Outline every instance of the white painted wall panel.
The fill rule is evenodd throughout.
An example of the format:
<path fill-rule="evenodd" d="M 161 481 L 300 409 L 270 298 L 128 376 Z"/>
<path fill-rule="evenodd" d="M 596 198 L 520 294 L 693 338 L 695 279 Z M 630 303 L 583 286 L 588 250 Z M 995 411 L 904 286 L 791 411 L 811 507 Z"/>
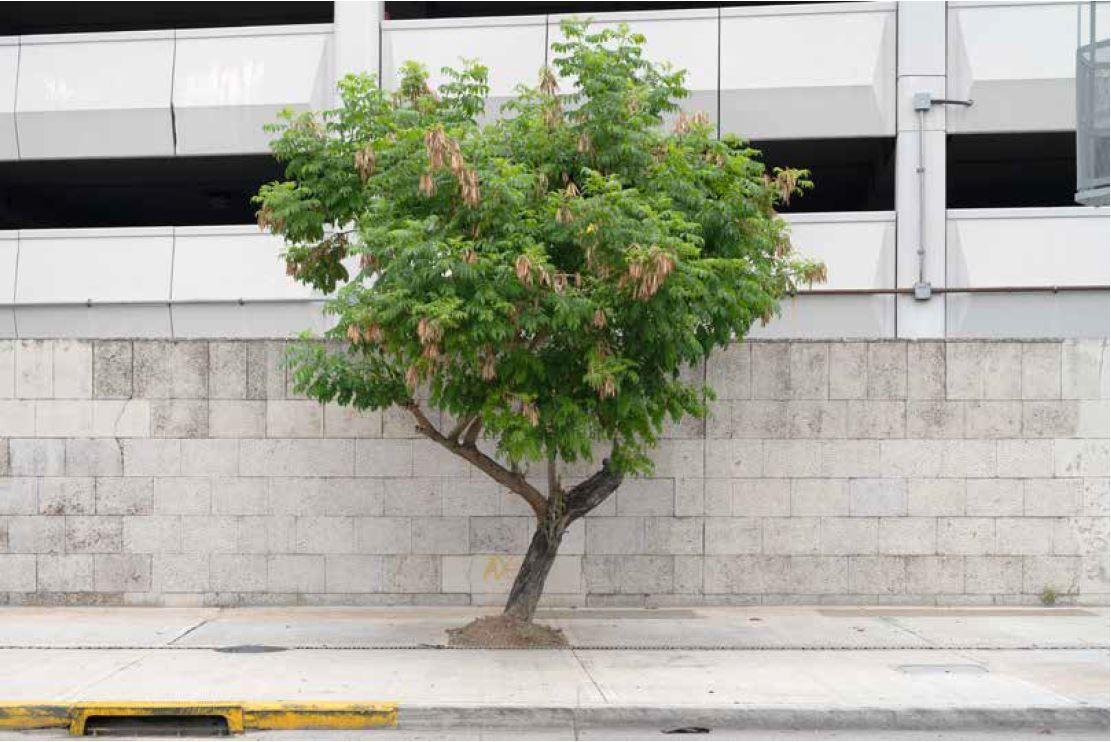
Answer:
<path fill-rule="evenodd" d="M 893 212 L 847 212 L 835 214 L 797 214 L 784 217 L 791 225 L 792 243 L 799 254 L 824 262 L 827 268 L 828 282 L 813 287 L 819 289 L 861 289 L 894 288 L 895 270 L 895 218 Z"/>
<path fill-rule="evenodd" d="M 18 231 L 0 231 L 0 338 L 14 337 L 16 333 L 14 318 L 14 311 L 9 305 L 14 301 L 18 245 Z"/>
<path fill-rule="evenodd" d="M 22 159 L 50 158 L 127 157 L 172 155 L 174 150 L 170 102 L 174 47 L 172 31 L 99 34 L 75 34 L 23 37 L 21 42 L 16 119 Z"/>
<path fill-rule="evenodd" d="M 331 26 L 181 30 L 177 32 L 177 46 L 173 80 L 173 101 L 176 125 L 178 154 L 213 154 L 267 151 L 271 135 L 263 130 L 263 125 L 275 122 L 281 109 L 305 110 L 326 108 L 331 105 L 332 69 L 330 54 Z"/>
<path fill-rule="evenodd" d="M 281 256 L 285 249 L 282 238 L 261 231 L 253 225 L 226 227 L 180 227 L 175 229 L 175 253 L 172 296 L 175 301 L 212 300 L 298 299 L 313 296 L 312 290 L 286 275 L 284 262 Z"/>
<path fill-rule="evenodd" d="M 950 3 L 948 17 L 948 97 L 974 100 L 970 108 L 953 107 L 948 111 L 950 131 L 969 132 L 1069 130 L 1075 128 L 1075 56 L 1079 38 L 1088 38 L 1088 3 L 1065 2 L 1020 4 Z M 1108 2 L 1097 3 L 1097 37 L 1107 39 Z"/>
<path fill-rule="evenodd" d="M 888 136 L 895 134 L 896 17 L 893 4 L 881 3 L 840 4 L 721 9 L 721 130 L 756 139 L 781 139 L 815 137 Z"/>
<path fill-rule="evenodd" d="M 947 258 L 947 286 L 952 287 L 1103 285 L 1111 282 L 1111 261 L 1108 250 L 1111 239 L 1111 210 L 1105 207 L 1063 207 L 1038 209 L 952 210 L 948 212 Z"/>
<path fill-rule="evenodd" d="M 750 332 L 752 338 L 887 338 L 894 337 L 895 322 L 893 297 L 889 295 L 864 295 L 860 296 L 798 296 L 786 299 L 781 304 L 781 314 L 766 326 L 757 323 Z"/>
<path fill-rule="evenodd" d="M 16 135 L 15 115 L 19 57 L 18 37 L 1 37 L 0 42 L 0 160 L 13 160 L 18 158 L 18 145 Z"/>
<path fill-rule="evenodd" d="M 321 333 L 327 328 L 327 318 L 322 314 L 320 302 L 303 302 L 252 304 L 173 304 L 172 309 L 174 336 L 181 338 L 282 338 L 294 336 L 305 330 Z"/>
<path fill-rule="evenodd" d="M 1108 295 L 1106 291 L 1085 291 L 1081 292 L 974 294 L 952 294 L 947 297 L 947 336 L 951 338 L 1107 338 L 1109 332 Z"/>

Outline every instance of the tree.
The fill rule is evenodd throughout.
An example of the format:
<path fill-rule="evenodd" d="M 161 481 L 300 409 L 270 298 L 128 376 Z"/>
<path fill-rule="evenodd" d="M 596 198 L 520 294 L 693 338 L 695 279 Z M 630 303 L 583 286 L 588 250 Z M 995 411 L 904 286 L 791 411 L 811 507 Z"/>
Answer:
<path fill-rule="evenodd" d="M 566 528 L 606 500 L 628 476 L 652 471 L 649 453 L 667 422 L 704 413 L 711 392 L 682 374 L 771 315 L 798 283 L 824 279 L 824 267 L 795 257 L 777 207 L 809 185 L 806 170 L 766 169 L 755 151 L 730 134 L 718 140 L 706 115 L 678 113 L 685 73 L 644 59 L 643 38 L 624 27 L 591 32 L 584 22 L 567 22 L 551 68 L 542 69 L 537 87 L 521 87 L 498 120 L 484 123 L 488 70 L 476 62 L 443 71 L 448 81 L 433 92 L 421 65 L 406 63 L 396 93 L 385 93 L 369 76 L 348 76 L 339 83 L 341 104 L 322 114 L 285 115 L 272 146 L 288 180 L 264 185 L 257 196 L 259 225 L 285 237 L 288 273 L 331 296 L 326 307 L 337 319 L 328 337 L 345 341 L 340 351 L 320 343 L 299 344 L 290 353 L 296 387 L 314 399 L 368 410 L 397 405 L 411 413 L 417 430 L 521 497 L 535 513 L 536 529 L 505 606 L 507 616 L 530 622 Z M 604 455 L 594 474 L 576 483 L 562 481 L 561 466 Z"/>

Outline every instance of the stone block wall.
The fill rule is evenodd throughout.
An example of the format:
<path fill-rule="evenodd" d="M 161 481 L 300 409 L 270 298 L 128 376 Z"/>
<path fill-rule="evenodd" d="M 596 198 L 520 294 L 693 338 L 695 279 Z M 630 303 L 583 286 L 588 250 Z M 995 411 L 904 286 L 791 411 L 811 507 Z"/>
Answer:
<path fill-rule="evenodd" d="M 877 342 L 751 342 L 735 346 L 698 370 L 719 391 L 709 419 L 677 425 L 660 444 L 654 478 L 629 481 L 604 505 L 570 530 L 549 582 L 547 602 L 574 606 L 808 602 L 962 604 L 1037 602 L 1047 587 L 1069 602 L 1105 603 L 1108 598 L 1108 348 L 1105 342 Z M 531 518 L 521 501 L 413 431 L 411 420 L 396 411 L 362 414 L 298 398 L 280 364 L 281 342 L 0 340 L 0 603 L 205 604 L 480 604 L 501 602 L 530 536 Z"/>

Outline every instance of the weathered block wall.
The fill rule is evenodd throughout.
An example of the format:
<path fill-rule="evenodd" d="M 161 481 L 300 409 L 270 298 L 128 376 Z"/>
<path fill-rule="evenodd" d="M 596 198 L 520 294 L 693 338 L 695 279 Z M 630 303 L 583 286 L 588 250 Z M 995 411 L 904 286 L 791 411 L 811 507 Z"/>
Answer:
<path fill-rule="evenodd" d="M 1108 593 L 1108 348 L 1106 342 L 755 342 L 733 347 L 700 370 L 719 391 L 709 421 L 684 423 L 661 444 L 655 478 L 632 481 L 569 533 L 549 583 L 548 601 L 567 604 L 842 602 L 984 603 L 1035 602 L 1046 587 L 1073 601 L 1106 602 Z M 414 432 L 402 414 L 358 414 L 296 398 L 279 363 L 279 342 L 0 341 L 0 602 L 179 604 L 298 603 L 499 603 L 530 536 L 531 519 L 521 502 Z"/>

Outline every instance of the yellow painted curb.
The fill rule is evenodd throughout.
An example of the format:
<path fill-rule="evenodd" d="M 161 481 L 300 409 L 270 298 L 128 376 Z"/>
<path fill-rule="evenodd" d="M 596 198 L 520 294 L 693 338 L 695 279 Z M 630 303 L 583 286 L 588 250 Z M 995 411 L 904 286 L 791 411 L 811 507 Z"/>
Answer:
<path fill-rule="evenodd" d="M 397 703 L 339 702 L 204 702 L 174 701 L 169 702 L 85 702 L 68 704 L 48 703 L 0 703 L 0 729 L 24 730 L 50 728 L 68 728 L 72 735 L 83 736 L 88 718 L 101 716 L 120 717 L 194 716 L 219 716 L 225 718 L 229 733 L 242 733 L 246 730 L 348 730 L 397 727 Z"/>

